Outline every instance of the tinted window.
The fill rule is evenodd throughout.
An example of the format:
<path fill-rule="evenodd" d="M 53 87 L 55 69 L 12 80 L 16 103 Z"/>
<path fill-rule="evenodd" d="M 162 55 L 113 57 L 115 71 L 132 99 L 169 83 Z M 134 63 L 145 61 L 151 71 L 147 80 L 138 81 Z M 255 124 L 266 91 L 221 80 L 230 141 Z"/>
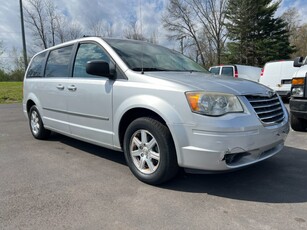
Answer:
<path fill-rule="evenodd" d="M 211 68 L 210 71 L 212 74 L 219 75 L 220 67 L 213 67 L 215 68 Z"/>
<path fill-rule="evenodd" d="M 222 70 L 221 74 L 224 75 L 228 76 L 232 76 L 233 78 L 233 67 L 223 67 Z"/>
<path fill-rule="evenodd" d="M 59 49 L 53 50 L 50 52 L 46 66 L 45 77 L 69 77 L 69 68 L 70 58 L 73 46 L 68 46 Z"/>
<path fill-rule="evenodd" d="M 195 62 L 181 54 L 175 51 L 168 49 L 164 47 L 145 42 L 110 39 L 105 39 L 126 64 L 129 68 L 135 71 L 142 71 L 140 70 L 149 71 L 184 71 L 209 72 Z"/>
<path fill-rule="evenodd" d="M 88 61 L 95 60 L 102 60 L 108 63 L 110 63 L 110 59 L 109 58 L 102 48 L 98 45 L 89 43 L 90 44 L 81 44 L 79 47 L 76 57 L 74 65 L 73 77 L 92 77 L 94 76 L 87 73 L 86 72 L 86 64 Z"/>
<path fill-rule="evenodd" d="M 43 73 L 43 67 L 46 54 L 46 52 L 42 53 L 41 53 L 34 57 L 28 70 L 26 78 L 27 76 L 27 78 L 42 77 Z"/>

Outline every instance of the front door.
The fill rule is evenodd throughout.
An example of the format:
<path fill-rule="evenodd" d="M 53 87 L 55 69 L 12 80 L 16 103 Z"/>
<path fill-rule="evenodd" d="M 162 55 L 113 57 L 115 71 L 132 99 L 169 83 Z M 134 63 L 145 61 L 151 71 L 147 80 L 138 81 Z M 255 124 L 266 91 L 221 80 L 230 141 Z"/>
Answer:
<path fill-rule="evenodd" d="M 102 60 L 107 62 L 111 61 L 108 56 L 101 46 L 95 43 L 81 43 L 78 48 L 73 67 L 73 76 L 67 86 L 68 88 L 67 103 L 70 129 L 72 134 L 76 137 L 95 143 L 109 146 L 113 145 L 112 114 L 112 105 L 113 85 L 114 81 L 106 77 L 97 76 L 91 75 L 86 73 L 86 63 L 91 60 Z"/>

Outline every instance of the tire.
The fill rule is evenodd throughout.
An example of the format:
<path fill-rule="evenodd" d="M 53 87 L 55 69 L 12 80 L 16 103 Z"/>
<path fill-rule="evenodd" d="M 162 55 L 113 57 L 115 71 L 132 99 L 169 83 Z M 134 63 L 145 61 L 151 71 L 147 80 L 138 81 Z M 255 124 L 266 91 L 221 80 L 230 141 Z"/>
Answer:
<path fill-rule="evenodd" d="M 45 129 L 40 115 L 38 110 L 36 106 L 34 105 L 30 108 L 29 115 L 29 124 L 31 132 L 34 138 L 42 140 L 46 139 L 49 137 L 51 132 L 49 130 Z"/>
<path fill-rule="evenodd" d="M 296 131 L 306 131 L 307 125 L 307 121 L 305 119 L 299 118 L 294 115 L 293 114 L 292 112 L 290 115 L 290 121 L 292 129 Z"/>
<path fill-rule="evenodd" d="M 176 153 L 172 137 L 168 128 L 157 120 L 147 117 L 143 117 L 135 120 L 128 126 L 124 136 L 124 152 L 127 164 L 132 172 L 139 180 L 152 185 L 160 184 L 173 178 L 177 174 L 178 168 Z"/>

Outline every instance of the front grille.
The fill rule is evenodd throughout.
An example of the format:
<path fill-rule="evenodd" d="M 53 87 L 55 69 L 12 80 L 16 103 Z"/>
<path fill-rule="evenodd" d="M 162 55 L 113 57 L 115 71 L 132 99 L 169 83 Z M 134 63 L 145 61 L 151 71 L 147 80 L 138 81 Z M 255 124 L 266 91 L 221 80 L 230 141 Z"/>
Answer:
<path fill-rule="evenodd" d="M 277 94 L 275 94 L 271 97 L 265 96 L 254 96 L 250 95 L 246 96 L 247 100 L 249 101 L 256 113 L 260 119 L 264 124 L 273 124 L 282 122 L 284 118 L 284 114 L 281 103 Z"/>

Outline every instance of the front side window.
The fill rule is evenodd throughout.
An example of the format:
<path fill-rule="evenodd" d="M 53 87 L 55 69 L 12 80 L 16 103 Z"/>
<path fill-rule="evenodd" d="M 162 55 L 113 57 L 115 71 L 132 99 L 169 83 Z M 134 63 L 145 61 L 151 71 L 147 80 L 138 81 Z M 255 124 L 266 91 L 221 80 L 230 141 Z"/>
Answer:
<path fill-rule="evenodd" d="M 214 67 L 210 69 L 210 72 L 215 75 L 219 75 L 220 67 Z"/>
<path fill-rule="evenodd" d="M 46 66 L 45 77 L 69 77 L 69 67 L 70 59 L 73 47 L 73 45 L 57 49 L 50 52 Z"/>
<path fill-rule="evenodd" d="M 221 74 L 227 76 L 229 76 L 233 77 L 234 76 L 233 73 L 233 67 L 223 67 L 222 70 Z"/>
<path fill-rule="evenodd" d="M 86 71 L 86 65 L 88 61 L 95 60 L 99 60 L 104 61 L 108 63 L 110 63 L 110 59 L 106 53 L 99 45 L 91 43 L 87 43 L 89 44 L 80 44 L 75 60 L 73 73 L 73 77 L 82 78 L 89 78 L 94 77 L 94 75 L 88 74 Z"/>
<path fill-rule="evenodd" d="M 42 77 L 43 75 L 43 68 L 46 55 L 46 52 L 43 52 L 34 57 L 32 61 L 30 66 L 29 67 L 26 78 L 31 78 Z"/>

